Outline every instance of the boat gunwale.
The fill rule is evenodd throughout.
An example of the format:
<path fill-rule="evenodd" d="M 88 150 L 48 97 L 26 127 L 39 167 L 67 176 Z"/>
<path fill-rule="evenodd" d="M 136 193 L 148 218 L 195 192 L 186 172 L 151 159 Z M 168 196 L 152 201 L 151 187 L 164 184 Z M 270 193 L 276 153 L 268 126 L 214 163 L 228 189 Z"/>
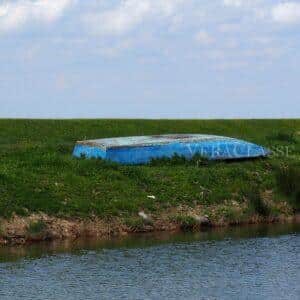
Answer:
<path fill-rule="evenodd" d="M 168 134 L 164 135 L 159 135 L 137 136 L 133 136 L 119 137 L 98 139 L 77 141 L 76 144 L 78 145 L 89 146 L 99 148 L 106 151 L 107 150 L 125 148 L 137 148 L 144 147 L 161 146 L 175 144 L 203 143 L 209 141 L 226 141 L 248 143 L 248 142 L 229 137 L 213 135 L 201 134 Z M 152 141 L 132 144 L 114 145 L 108 143 L 111 139 L 111 141 L 119 139 L 134 138 L 143 138 L 141 137 L 148 138 L 156 138 L 160 137 L 162 138 L 166 138 L 166 140 L 156 141 L 150 142 Z M 101 144 L 101 141 L 106 142 Z"/>

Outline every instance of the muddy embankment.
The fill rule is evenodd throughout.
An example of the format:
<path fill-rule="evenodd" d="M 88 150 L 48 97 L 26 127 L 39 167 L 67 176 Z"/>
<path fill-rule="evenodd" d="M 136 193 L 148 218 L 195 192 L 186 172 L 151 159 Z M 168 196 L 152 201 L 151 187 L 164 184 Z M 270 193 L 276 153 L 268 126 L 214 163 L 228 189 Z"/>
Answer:
<path fill-rule="evenodd" d="M 105 238 L 109 237 L 122 236 L 132 233 L 141 232 L 176 231 L 184 230 L 187 231 L 194 231 L 209 227 L 240 226 L 250 224 L 270 223 L 279 222 L 300 222 L 300 215 L 294 215 L 291 209 L 286 205 L 281 206 L 281 214 L 274 216 L 262 216 L 258 214 L 251 214 L 247 213 L 247 205 L 239 204 L 235 202 L 230 202 L 223 205 L 208 207 L 199 206 L 191 208 L 183 206 L 166 210 L 156 214 L 150 214 L 140 211 L 137 215 L 126 218 L 118 218 L 116 217 L 103 219 L 95 216 L 88 218 L 59 218 L 41 213 L 23 217 L 15 215 L 9 219 L 0 219 L 0 244 L 22 244 L 48 240 L 52 240 L 75 239 L 85 237 Z"/>

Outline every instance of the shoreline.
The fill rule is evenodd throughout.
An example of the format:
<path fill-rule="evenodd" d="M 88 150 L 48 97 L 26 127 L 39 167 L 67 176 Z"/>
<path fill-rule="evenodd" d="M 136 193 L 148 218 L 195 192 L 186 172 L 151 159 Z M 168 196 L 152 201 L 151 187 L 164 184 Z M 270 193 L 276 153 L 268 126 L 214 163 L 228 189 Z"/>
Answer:
<path fill-rule="evenodd" d="M 221 228 L 252 225 L 279 223 L 300 223 L 300 214 L 272 216 L 265 217 L 257 215 L 254 215 L 247 219 L 241 220 L 225 220 L 222 218 L 212 220 L 205 216 L 201 216 L 191 213 L 192 214 L 174 218 L 167 213 L 152 217 L 142 217 L 126 220 L 118 218 L 114 218 L 106 220 L 95 217 L 89 219 L 69 218 L 60 218 L 44 215 L 46 214 L 33 214 L 27 217 L 13 216 L 10 220 L 0 219 L 1 230 L 0 233 L 0 247 L 6 245 L 12 246 L 30 244 L 44 241 L 75 240 L 83 238 L 93 238 L 102 239 L 122 237 L 138 233 L 175 232 L 189 231 L 194 232 L 200 231 L 206 228 Z"/>
<path fill-rule="evenodd" d="M 0 166 L 0 244 L 20 244 L 49 240 L 77 239 L 81 237 L 104 237 L 128 235 L 137 232 L 145 232 L 186 230 L 199 230 L 203 227 L 223 227 L 232 225 L 286 222 L 294 219 L 294 214 L 300 211 L 300 134 L 300 120 L 144 120 L 35 120 L 0 120 L 1 131 Z M 71 154 L 76 140 L 83 140 L 122 136 L 158 135 L 167 134 L 188 134 L 186 133 L 228 136 L 258 144 L 273 150 L 273 155 L 265 159 L 211 162 L 195 156 L 191 161 L 175 156 L 171 159 L 153 160 L 149 165 L 122 165 L 102 160 L 74 159 Z"/>

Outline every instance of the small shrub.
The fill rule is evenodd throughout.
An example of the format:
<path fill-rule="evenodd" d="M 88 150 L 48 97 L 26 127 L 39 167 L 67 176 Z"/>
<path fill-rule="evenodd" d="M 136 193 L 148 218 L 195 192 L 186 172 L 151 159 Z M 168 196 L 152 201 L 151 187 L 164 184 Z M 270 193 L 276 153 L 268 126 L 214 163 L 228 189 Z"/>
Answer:
<path fill-rule="evenodd" d="M 180 228 L 185 231 L 193 230 L 197 226 L 197 222 L 194 217 L 188 216 L 183 216 L 183 215 L 175 217 L 174 221 L 180 224 Z"/>
<path fill-rule="evenodd" d="M 293 198 L 292 204 L 294 209 L 298 212 L 300 211 L 300 189 L 298 189 Z"/>
<path fill-rule="evenodd" d="M 282 167 L 277 170 L 276 175 L 277 183 L 280 190 L 280 191 L 284 193 L 285 195 L 290 196 L 294 195 L 299 189 L 298 187 L 300 183 L 300 172 L 299 167 L 291 166 L 285 166 L 287 167 Z"/>
<path fill-rule="evenodd" d="M 225 219 L 231 224 L 239 224 L 243 219 L 242 212 L 239 210 L 233 207 L 232 207 L 225 209 L 224 215 Z"/>
<path fill-rule="evenodd" d="M 35 236 L 43 234 L 46 231 L 47 227 L 47 226 L 44 221 L 40 220 L 30 223 L 27 229 L 27 233 L 31 236 Z"/>
<path fill-rule="evenodd" d="M 276 141 L 290 143 L 294 143 L 298 142 L 296 140 L 295 134 L 293 133 L 278 132 L 278 133 L 269 136 L 266 138 L 270 141 Z"/>
<path fill-rule="evenodd" d="M 4 230 L 0 225 L 0 238 L 5 236 L 5 234 Z"/>
<path fill-rule="evenodd" d="M 58 144 L 56 149 L 59 154 L 69 154 L 72 150 L 73 145 L 72 144 L 68 144 L 62 143 L 63 144 Z"/>
<path fill-rule="evenodd" d="M 258 187 L 253 187 L 252 189 L 248 191 L 246 195 L 245 195 L 248 200 L 250 205 L 257 214 L 265 217 L 270 215 L 271 214 L 271 210 L 270 208 L 265 202 L 261 195 L 260 191 Z"/>
<path fill-rule="evenodd" d="M 141 218 L 129 218 L 125 219 L 125 225 L 130 228 L 130 230 L 138 232 L 138 231 L 142 231 L 144 229 L 145 223 L 143 219 Z"/>
<path fill-rule="evenodd" d="M 6 174 L 0 172 L 0 182 L 3 181 L 4 182 L 7 178 Z"/>
<path fill-rule="evenodd" d="M 277 169 L 276 176 L 277 185 L 278 187 L 280 192 L 289 198 L 291 204 L 296 211 L 300 210 L 300 169 L 298 165 L 289 165 Z"/>

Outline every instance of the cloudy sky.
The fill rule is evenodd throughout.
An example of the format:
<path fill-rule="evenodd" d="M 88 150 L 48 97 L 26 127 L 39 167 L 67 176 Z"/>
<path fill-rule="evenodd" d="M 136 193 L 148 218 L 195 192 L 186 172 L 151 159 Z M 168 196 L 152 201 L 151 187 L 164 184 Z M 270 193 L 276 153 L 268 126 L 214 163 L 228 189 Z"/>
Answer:
<path fill-rule="evenodd" d="M 44 117 L 57 118 L 61 117 L 180 118 L 227 118 L 300 117 L 300 1 L 257 0 L 40 0 L 0 0 L 0 117 Z"/>

